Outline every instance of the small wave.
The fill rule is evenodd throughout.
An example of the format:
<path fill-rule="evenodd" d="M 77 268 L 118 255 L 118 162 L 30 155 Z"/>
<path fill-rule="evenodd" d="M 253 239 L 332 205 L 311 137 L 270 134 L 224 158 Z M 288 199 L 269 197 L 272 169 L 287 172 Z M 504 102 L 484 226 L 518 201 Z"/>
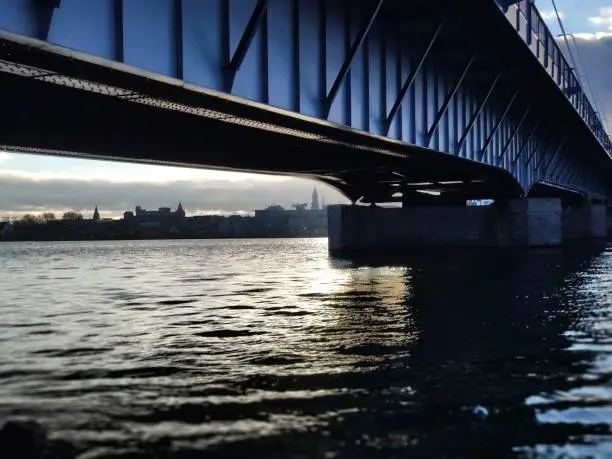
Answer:
<path fill-rule="evenodd" d="M 49 335 L 57 333 L 56 331 L 48 329 L 44 330 L 36 330 L 28 332 L 28 335 Z"/>
<path fill-rule="evenodd" d="M 268 365 L 272 366 L 281 365 L 286 365 L 305 362 L 305 359 L 297 356 L 284 356 L 280 355 L 276 356 L 270 355 L 272 356 L 258 357 L 249 360 L 250 364 L 261 365 Z"/>
<path fill-rule="evenodd" d="M 83 347 L 85 348 L 63 349 L 53 349 L 33 351 L 32 354 L 43 355 L 49 357 L 75 357 L 99 354 L 114 350 L 111 348 L 89 348 Z"/>
<path fill-rule="evenodd" d="M 21 378 L 31 376 L 46 376 L 48 372 L 41 370 L 33 370 L 17 369 L 12 370 L 0 370 L 0 378 L 12 378 L 17 377 Z"/>
<path fill-rule="evenodd" d="M 343 299 L 358 300 L 362 302 L 376 302 L 380 301 L 380 297 L 368 293 L 364 293 L 356 291 L 351 291 L 347 292 L 336 293 L 328 296 L 334 299 Z"/>
<path fill-rule="evenodd" d="M 207 325 L 216 321 L 213 319 L 209 319 L 205 320 L 199 319 L 201 320 L 188 320 L 176 322 L 173 322 L 168 325 L 173 326 L 181 327 L 185 326 L 198 326 Z"/>
<path fill-rule="evenodd" d="M 277 310 L 272 313 L 272 314 L 278 316 L 278 315 L 283 316 L 297 317 L 304 316 L 312 315 L 312 312 L 304 311 L 299 311 L 281 310 Z"/>
<path fill-rule="evenodd" d="M 207 282 L 214 281 L 218 281 L 224 279 L 221 277 L 196 277 L 192 278 L 187 278 L 180 280 L 183 282 L 188 283 Z"/>
<path fill-rule="evenodd" d="M 174 366 L 153 366 L 151 367 L 141 367 L 126 369 L 104 370 L 85 370 L 69 372 L 57 376 L 56 379 L 63 380 L 74 380 L 107 379 L 138 378 L 149 378 L 169 376 L 186 371 L 182 368 Z"/>
<path fill-rule="evenodd" d="M 210 337 L 225 338 L 240 337 L 261 335 L 265 333 L 245 330 L 236 330 L 224 329 L 222 330 L 216 330 L 204 332 L 195 333 L 196 336 L 203 337 Z"/>
<path fill-rule="evenodd" d="M 192 303 L 197 301 L 197 299 L 178 299 L 176 300 L 161 300 L 156 302 L 156 304 L 165 305 L 178 305 Z"/>
<path fill-rule="evenodd" d="M 167 318 L 176 317 L 183 317 L 197 315 L 201 314 L 201 312 L 199 311 L 192 311 L 188 312 L 183 311 L 179 312 L 170 314 L 164 314 L 163 317 L 167 319 Z"/>
<path fill-rule="evenodd" d="M 298 297 L 309 298 L 324 298 L 329 296 L 329 294 L 325 293 L 311 292 L 313 293 L 302 293 L 297 295 Z"/>
<path fill-rule="evenodd" d="M 246 289 L 236 292 L 239 294 L 251 294 L 262 293 L 273 290 L 273 288 L 269 287 L 263 287 L 259 288 L 256 288 Z"/>
<path fill-rule="evenodd" d="M 361 344 L 363 345 L 348 346 L 339 348 L 337 352 L 341 354 L 355 355 L 366 356 L 381 356 L 391 354 L 397 352 L 397 348 L 380 344 Z"/>

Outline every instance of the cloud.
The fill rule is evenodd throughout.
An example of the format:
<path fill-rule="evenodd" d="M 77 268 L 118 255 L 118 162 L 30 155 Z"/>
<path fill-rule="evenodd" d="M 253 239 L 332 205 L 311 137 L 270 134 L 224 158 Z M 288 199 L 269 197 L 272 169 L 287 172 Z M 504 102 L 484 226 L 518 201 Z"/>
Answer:
<path fill-rule="evenodd" d="M 124 162 L 103 161 L 80 158 L 36 155 L 21 153 L 9 153 L 0 150 L 0 154 L 4 153 L 6 160 L 13 160 L 11 168 L 20 170 L 12 172 L 37 179 L 52 178 L 62 179 L 76 178 L 83 180 L 107 180 L 115 182 L 131 182 L 135 181 L 169 183 L 182 180 L 201 181 L 221 181 L 236 182 L 244 180 L 261 181 L 282 181 L 287 179 L 283 176 L 278 176 L 194 168 L 165 166 Z"/>
<path fill-rule="evenodd" d="M 588 17 L 588 21 L 592 24 L 600 27 L 604 27 L 612 31 L 612 7 L 604 7 L 599 9 L 599 16 Z"/>
<path fill-rule="evenodd" d="M 556 20 L 557 18 L 555 11 L 551 9 L 552 10 L 541 10 L 539 11 L 541 16 L 545 21 Z M 559 15 L 561 19 L 565 19 L 566 15 L 563 11 L 559 11 Z"/>
<path fill-rule="evenodd" d="M 603 39 L 612 38 L 612 32 L 597 32 L 595 33 L 576 33 L 572 34 L 575 38 L 585 40 L 591 41 L 592 40 L 599 40 Z"/>
<path fill-rule="evenodd" d="M 282 181 L 264 182 L 253 180 L 244 180 L 236 182 L 218 180 L 201 182 L 189 180 L 160 183 L 139 182 L 125 183 L 112 182 L 108 180 L 96 180 L 88 181 L 71 178 L 57 178 L 36 174 L 0 171 L 0 217 L 15 216 L 30 212 L 37 213 L 48 211 L 60 213 L 67 210 L 74 210 L 89 215 L 97 204 L 103 217 L 117 217 L 127 210 L 132 210 L 137 204 L 149 209 L 166 205 L 175 208 L 180 200 L 189 215 L 211 213 L 247 213 L 274 203 L 283 205 L 288 208 L 295 203 L 309 202 L 313 188 L 316 186 L 321 196 L 329 203 L 347 202 L 338 192 L 323 184 L 307 180 L 289 178 Z"/>

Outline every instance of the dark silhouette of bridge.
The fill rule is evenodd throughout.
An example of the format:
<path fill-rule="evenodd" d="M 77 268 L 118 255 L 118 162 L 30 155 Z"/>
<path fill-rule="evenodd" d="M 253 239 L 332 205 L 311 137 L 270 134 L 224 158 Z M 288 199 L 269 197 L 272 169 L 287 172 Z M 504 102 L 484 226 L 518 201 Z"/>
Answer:
<path fill-rule="evenodd" d="M 0 98 L 4 107 L 0 127 L 0 148 L 14 151 L 283 174 L 314 178 L 335 187 L 355 203 L 454 204 L 481 198 L 501 200 L 529 197 L 562 198 L 564 205 L 574 202 L 606 202 L 610 194 L 612 141 L 543 20 L 531 1 L 493 0 L 373 0 L 357 2 L 346 0 L 173 0 L 0 0 Z"/>

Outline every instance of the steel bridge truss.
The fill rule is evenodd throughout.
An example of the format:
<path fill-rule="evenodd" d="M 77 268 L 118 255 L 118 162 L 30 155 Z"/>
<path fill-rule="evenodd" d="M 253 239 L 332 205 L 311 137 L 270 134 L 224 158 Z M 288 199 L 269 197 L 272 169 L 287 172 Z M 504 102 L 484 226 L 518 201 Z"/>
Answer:
<path fill-rule="evenodd" d="M 503 10 L 492 0 L 474 0 L 467 4 L 450 0 L 372 0 L 360 2 L 345 0 L 103 0 L 0 0 L 0 28 L 16 33 L 285 110 L 371 134 L 393 146 L 405 145 L 404 161 L 392 163 L 386 170 L 329 171 L 330 182 L 346 184 L 340 189 L 356 201 L 394 201 L 405 190 L 459 191 L 478 186 L 479 179 L 453 178 L 435 168 L 424 172 L 411 161 L 410 148 L 435 150 L 466 162 L 502 168 L 514 177 L 525 195 L 534 184 L 543 182 L 593 195 L 608 196 L 611 142 L 539 14 L 529 2 L 505 2 Z M 12 64 L 0 47 L 0 57 L 6 65 Z"/>

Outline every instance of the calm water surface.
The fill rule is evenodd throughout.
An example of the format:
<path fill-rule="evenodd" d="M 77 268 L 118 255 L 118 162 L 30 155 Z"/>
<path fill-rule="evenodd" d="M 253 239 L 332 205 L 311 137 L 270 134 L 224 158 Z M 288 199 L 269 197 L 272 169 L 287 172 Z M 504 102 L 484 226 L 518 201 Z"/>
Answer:
<path fill-rule="evenodd" d="M 326 239 L 290 240 L 162 241 L 0 244 L 0 419 L 33 418 L 46 427 L 54 439 L 70 440 L 86 458 L 134 457 L 281 458 L 612 457 L 612 249 L 484 254 L 463 252 L 346 260 L 329 258 Z"/>

